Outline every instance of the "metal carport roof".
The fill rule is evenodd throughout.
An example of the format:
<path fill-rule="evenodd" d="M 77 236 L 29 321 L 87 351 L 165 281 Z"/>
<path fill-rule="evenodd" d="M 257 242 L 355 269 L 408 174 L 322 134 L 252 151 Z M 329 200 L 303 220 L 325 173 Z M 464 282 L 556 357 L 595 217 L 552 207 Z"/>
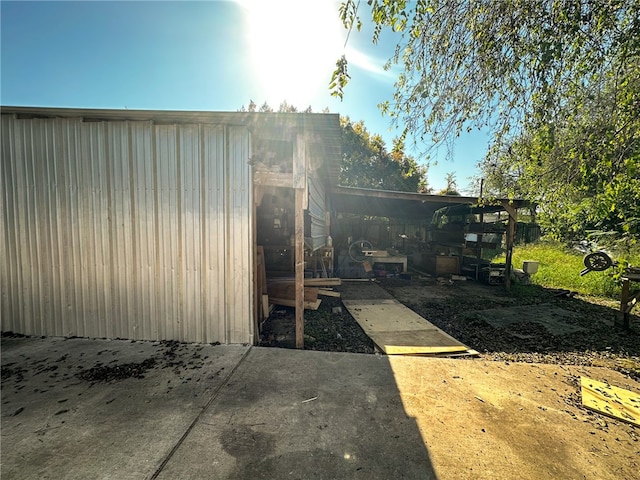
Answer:
<path fill-rule="evenodd" d="M 436 195 L 417 193 L 380 190 L 362 188 L 338 186 L 332 190 L 332 209 L 337 212 L 417 220 L 430 219 L 437 210 L 446 207 L 470 209 L 472 213 L 489 213 L 505 210 L 505 205 L 516 209 L 529 206 L 530 202 L 520 199 L 486 199 L 482 201 L 477 197 Z"/>

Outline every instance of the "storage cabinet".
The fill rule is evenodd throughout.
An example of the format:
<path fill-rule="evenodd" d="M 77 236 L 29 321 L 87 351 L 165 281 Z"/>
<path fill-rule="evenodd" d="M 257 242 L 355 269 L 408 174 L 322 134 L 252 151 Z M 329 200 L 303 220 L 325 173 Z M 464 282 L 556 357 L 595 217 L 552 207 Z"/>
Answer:
<path fill-rule="evenodd" d="M 426 257 L 427 269 L 428 271 L 433 272 L 437 275 L 456 274 L 456 275 L 460 273 L 460 257 L 456 256 L 438 255 L 430 255 Z"/>

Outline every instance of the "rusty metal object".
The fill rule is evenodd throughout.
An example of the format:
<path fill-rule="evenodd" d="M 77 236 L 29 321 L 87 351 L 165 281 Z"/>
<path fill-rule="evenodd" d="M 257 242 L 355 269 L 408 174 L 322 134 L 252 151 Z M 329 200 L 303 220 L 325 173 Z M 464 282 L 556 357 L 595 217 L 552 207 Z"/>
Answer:
<path fill-rule="evenodd" d="M 583 260 L 585 267 L 580 273 L 581 277 L 591 271 L 603 271 L 611 267 L 614 263 L 610 256 L 606 252 L 602 251 L 598 251 L 587 254 Z"/>

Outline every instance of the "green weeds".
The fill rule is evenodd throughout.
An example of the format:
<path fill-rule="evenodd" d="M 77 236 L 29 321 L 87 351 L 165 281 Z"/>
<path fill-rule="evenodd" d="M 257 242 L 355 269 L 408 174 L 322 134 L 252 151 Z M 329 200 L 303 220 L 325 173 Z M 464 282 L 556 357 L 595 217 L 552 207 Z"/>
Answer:
<path fill-rule="evenodd" d="M 620 269 L 614 267 L 602 272 L 592 271 L 581 277 L 580 272 L 584 269 L 583 254 L 576 250 L 570 249 L 555 241 L 544 240 L 534 244 L 519 245 L 514 248 L 513 255 L 513 268 L 522 268 L 523 261 L 532 260 L 539 262 L 539 268 L 537 273 L 531 276 L 531 283 L 548 288 L 566 289 L 577 292 L 582 295 L 615 298 L 620 296 Z M 635 266 L 640 266 L 640 253 L 631 254 L 624 260 Z M 504 255 L 495 259 L 495 261 L 504 261 Z M 614 256 L 614 260 L 619 260 Z"/>

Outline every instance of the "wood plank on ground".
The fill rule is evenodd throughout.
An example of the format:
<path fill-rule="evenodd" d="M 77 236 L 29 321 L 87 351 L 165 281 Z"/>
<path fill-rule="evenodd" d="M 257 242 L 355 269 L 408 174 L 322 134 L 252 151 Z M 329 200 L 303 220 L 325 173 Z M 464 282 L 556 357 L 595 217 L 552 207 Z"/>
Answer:
<path fill-rule="evenodd" d="M 339 298 L 341 297 L 341 293 L 333 290 L 323 288 L 319 288 L 318 293 L 319 296 L 326 296 Z"/>
<path fill-rule="evenodd" d="M 585 377 L 581 377 L 581 387 L 582 403 L 585 407 L 600 413 L 619 419 L 640 427 L 640 392 L 633 392 Z"/>
<path fill-rule="evenodd" d="M 370 300 L 358 299 L 343 299 L 344 306 L 378 347 L 387 354 L 459 354 L 471 351 L 468 347 L 454 338 L 402 304 L 393 299 Z"/>
<path fill-rule="evenodd" d="M 385 353 L 390 354 L 415 354 L 438 353 L 455 353 L 468 351 L 466 346 L 454 340 L 452 341 L 450 337 L 437 329 L 416 329 L 404 331 L 376 332 L 374 341 L 384 348 Z"/>

